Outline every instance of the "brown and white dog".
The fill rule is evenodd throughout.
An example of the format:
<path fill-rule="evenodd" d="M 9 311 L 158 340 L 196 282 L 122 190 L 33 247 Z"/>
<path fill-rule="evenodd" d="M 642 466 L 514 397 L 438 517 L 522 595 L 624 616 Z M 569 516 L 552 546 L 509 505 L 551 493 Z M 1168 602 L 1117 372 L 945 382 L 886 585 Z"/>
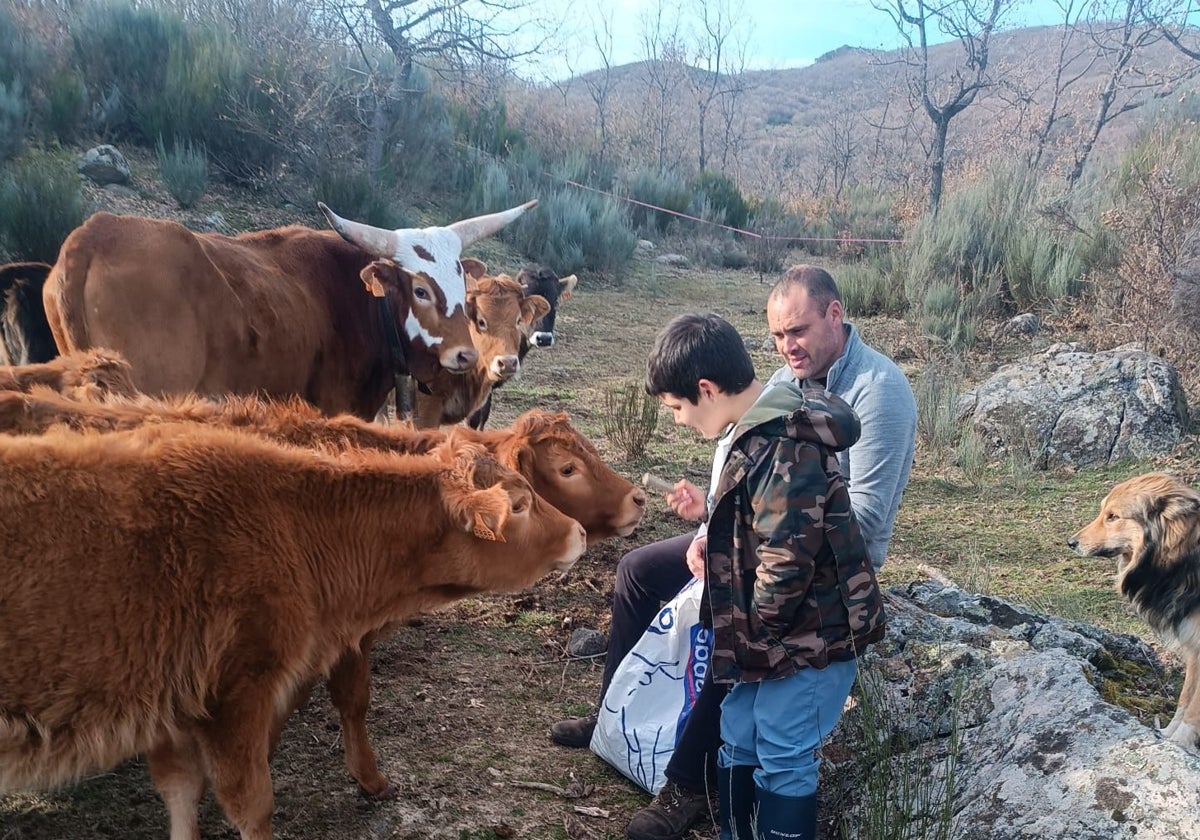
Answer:
<path fill-rule="evenodd" d="M 1067 545 L 1081 555 L 1117 558 L 1116 590 L 1128 599 L 1161 639 L 1182 656 L 1185 663 L 1185 677 L 1175 716 L 1161 734 L 1192 752 L 1200 752 L 1197 741 L 1200 736 L 1200 536 L 1200 493 L 1173 476 L 1151 472 L 1117 484 L 1102 502 L 1099 516 L 1069 539 Z"/>

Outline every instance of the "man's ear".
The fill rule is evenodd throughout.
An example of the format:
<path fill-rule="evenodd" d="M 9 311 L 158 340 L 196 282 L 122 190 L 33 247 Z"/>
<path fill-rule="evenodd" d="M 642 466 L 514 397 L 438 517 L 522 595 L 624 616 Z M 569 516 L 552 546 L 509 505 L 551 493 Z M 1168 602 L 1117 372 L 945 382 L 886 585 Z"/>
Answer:
<path fill-rule="evenodd" d="M 831 301 L 827 309 L 826 315 L 832 317 L 842 320 L 844 319 L 844 310 L 841 301 L 834 299 L 836 300 Z"/>

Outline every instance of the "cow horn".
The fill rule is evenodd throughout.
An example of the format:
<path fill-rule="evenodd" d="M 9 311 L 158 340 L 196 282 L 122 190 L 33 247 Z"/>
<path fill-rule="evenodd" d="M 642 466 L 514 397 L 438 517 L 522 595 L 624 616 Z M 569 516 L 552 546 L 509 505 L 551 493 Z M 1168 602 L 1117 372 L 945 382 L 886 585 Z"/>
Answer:
<path fill-rule="evenodd" d="M 503 228 L 514 221 L 527 210 L 536 206 L 538 202 L 535 198 L 522 205 L 503 211 L 459 221 L 447 226 L 458 234 L 464 248 L 495 234 Z"/>
<path fill-rule="evenodd" d="M 327 219 L 331 227 L 347 241 L 361 248 L 376 257 L 394 259 L 399 245 L 395 232 L 344 219 L 336 214 L 322 202 L 318 202 L 318 207 Z"/>

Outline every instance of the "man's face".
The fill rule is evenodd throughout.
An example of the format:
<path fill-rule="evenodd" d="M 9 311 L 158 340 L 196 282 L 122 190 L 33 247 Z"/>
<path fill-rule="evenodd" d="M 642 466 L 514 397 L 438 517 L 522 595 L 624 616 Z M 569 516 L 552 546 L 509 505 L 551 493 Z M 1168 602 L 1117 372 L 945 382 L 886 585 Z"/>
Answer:
<path fill-rule="evenodd" d="M 818 303 L 812 300 L 803 287 L 790 289 L 783 297 L 769 299 L 767 307 L 767 320 L 776 348 L 799 380 L 823 377 L 843 351 L 845 342 L 842 305 L 839 301 L 832 301 L 823 315 L 820 310 Z"/>
<path fill-rule="evenodd" d="M 673 420 L 676 425 L 690 428 L 706 439 L 716 439 L 728 424 L 728 420 L 719 412 L 714 396 L 716 392 L 714 386 L 706 380 L 701 380 L 698 402 L 694 403 L 683 397 L 668 392 L 659 396 L 660 402 L 671 411 Z"/>

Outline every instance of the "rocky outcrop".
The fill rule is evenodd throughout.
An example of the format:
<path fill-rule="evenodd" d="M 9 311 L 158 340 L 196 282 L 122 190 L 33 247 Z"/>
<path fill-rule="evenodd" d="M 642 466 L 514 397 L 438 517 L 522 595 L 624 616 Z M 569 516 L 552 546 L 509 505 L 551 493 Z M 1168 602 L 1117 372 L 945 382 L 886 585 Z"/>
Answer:
<path fill-rule="evenodd" d="M 1075 344 L 1055 344 L 1039 355 L 1003 367 L 981 385 L 963 395 L 956 408 L 960 422 L 968 422 L 978 430 L 989 456 L 1017 456 L 1041 467 L 1056 464 L 1095 466 L 1126 459 L 1140 459 L 1170 452 L 1189 426 L 1186 399 L 1176 371 L 1163 359 L 1130 346 L 1094 353 L 1084 352 Z"/>
<path fill-rule="evenodd" d="M 997 840 L 1024 838 L 1097 839 L 1200 838 L 1200 758 L 1166 740 L 1131 713 L 1101 697 L 1108 683 L 1125 669 L 1155 675 L 1160 666 L 1153 652 L 1137 638 L 1038 614 L 994 598 L 970 594 L 941 583 L 926 581 L 888 591 L 889 630 L 887 639 L 864 657 L 862 675 L 881 687 L 891 719 L 890 738 L 912 749 L 945 756 L 952 732 L 958 732 L 957 760 L 951 772 L 944 761 L 931 762 L 929 772 L 951 782 L 954 838 Z M 843 725 L 853 730 L 857 712 L 850 710 Z M 1173 709 L 1175 696 L 1165 699 Z"/>

